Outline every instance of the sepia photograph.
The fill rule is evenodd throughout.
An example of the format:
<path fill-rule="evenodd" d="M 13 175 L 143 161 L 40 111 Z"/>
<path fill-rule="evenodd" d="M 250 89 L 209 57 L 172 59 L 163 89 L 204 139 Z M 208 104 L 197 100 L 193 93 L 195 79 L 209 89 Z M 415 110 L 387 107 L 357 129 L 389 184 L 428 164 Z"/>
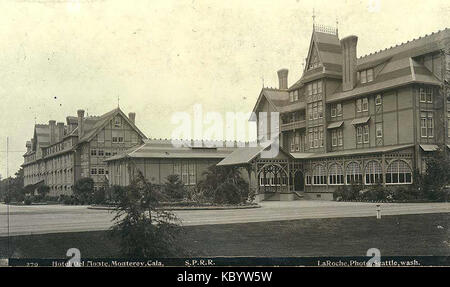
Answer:
<path fill-rule="evenodd" d="M 237 272 L 234 267 L 325 267 L 450 267 L 450 2 L 443 0 L 335 0 L 254 0 L 250 1 L 184 0 L 0 0 L 0 44 L 0 271 L 13 267 L 139 267 L 148 270 L 158 267 L 183 267 L 169 279 L 176 283 L 220 284 L 234 282 L 273 283 L 277 271 L 257 270 Z M 233 271 L 215 275 L 213 267 L 226 267 Z"/>

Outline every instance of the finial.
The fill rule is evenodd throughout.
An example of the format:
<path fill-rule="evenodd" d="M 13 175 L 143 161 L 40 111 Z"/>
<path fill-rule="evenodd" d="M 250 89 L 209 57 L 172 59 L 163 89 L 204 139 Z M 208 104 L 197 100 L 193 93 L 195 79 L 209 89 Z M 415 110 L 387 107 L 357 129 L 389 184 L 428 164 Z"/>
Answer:
<path fill-rule="evenodd" d="M 315 18 L 316 18 L 315 14 L 315 10 L 313 7 L 313 12 L 312 16 L 313 22 L 313 28 L 315 24 Z"/>
<path fill-rule="evenodd" d="M 120 107 L 120 95 L 118 95 L 117 98 L 117 104 L 119 105 L 117 105 L 119 109 Z"/>

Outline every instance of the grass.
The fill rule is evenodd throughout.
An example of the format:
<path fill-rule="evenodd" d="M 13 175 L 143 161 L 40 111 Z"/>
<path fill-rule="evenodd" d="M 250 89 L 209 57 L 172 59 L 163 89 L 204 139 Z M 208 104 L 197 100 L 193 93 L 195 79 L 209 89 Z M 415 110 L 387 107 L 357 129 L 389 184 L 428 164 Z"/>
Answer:
<path fill-rule="evenodd" d="M 183 227 L 183 236 L 180 240 L 193 257 L 220 256 L 256 256 L 279 257 L 302 256 L 364 256 L 368 249 L 374 247 L 379 248 L 384 256 L 402 255 L 406 256 L 421 255 L 450 255 L 450 213 L 390 216 L 385 216 L 378 220 L 374 217 L 319 219 L 307 219 L 287 221 L 235 224 L 192 226 Z M 83 258 L 97 258 L 120 257 L 118 242 L 109 236 L 107 231 L 64 233 L 12 237 L 10 242 L 13 252 L 13 257 L 24 258 L 65 258 L 66 250 L 73 247 L 80 248 Z M 6 254 L 7 239 L 3 237 L 0 241 L 0 258 Z"/>

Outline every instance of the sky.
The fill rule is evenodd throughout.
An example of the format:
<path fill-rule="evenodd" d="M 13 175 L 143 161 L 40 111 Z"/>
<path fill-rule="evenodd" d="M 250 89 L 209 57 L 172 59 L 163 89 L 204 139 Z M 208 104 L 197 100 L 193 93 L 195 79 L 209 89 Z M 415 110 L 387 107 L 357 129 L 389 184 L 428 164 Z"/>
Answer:
<path fill-rule="evenodd" d="M 289 69 L 288 83 L 292 84 L 300 78 L 304 60 L 307 55 L 313 24 L 313 8 L 316 23 L 331 26 L 338 26 L 340 38 L 350 35 L 358 35 L 358 57 L 450 27 L 450 2 L 445 0 L 416 1 L 412 0 L 313 0 L 254 0 L 250 1 L 138 0 L 0 0 L 0 104 L 0 175 L 6 177 L 6 137 L 9 142 L 8 174 L 13 175 L 23 162 L 26 141 L 32 137 L 34 123 L 46 123 L 50 120 L 64 121 L 67 115 L 75 116 L 77 109 L 84 109 L 88 115 L 101 115 L 119 106 L 125 113 L 136 112 L 136 125 L 150 138 L 170 138 L 176 125 L 170 120 L 176 112 L 192 113 L 194 106 L 200 105 L 204 113 L 251 112 L 264 82 L 265 86 L 278 87 L 277 70 L 284 68 Z M 237 140 L 253 140 L 254 133 L 248 131 L 237 136 Z"/>

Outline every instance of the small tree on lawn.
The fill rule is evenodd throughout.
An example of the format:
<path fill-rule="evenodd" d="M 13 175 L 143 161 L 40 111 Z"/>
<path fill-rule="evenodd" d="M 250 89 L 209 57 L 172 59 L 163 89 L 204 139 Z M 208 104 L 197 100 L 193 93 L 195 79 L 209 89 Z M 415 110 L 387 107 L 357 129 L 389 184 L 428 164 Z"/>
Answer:
<path fill-rule="evenodd" d="M 184 251 L 178 243 L 177 238 L 180 230 L 178 218 L 172 213 L 164 210 L 160 208 L 159 202 L 163 196 L 151 183 L 147 182 L 140 170 L 135 180 L 118 197 L 118 205 L 116 211 L 115 222 L 112 228 L 112 234 L 120 239 L 120 246 L 123 256 L 135 258 L 164 257 L 179 255 Z"/>
<path fill-rule="evenodd" d="M 183 199 L 186 195 L 187 193 L 184 185 L 179 175 L 172 174 L 172 175 L 167 176 L 166 181 L 164 188 L 164 191 L 166 195 L 172 199 L 179 200 Z"/>
<path fill-rule="evenodd" d="M 81 178 L 74 184 L 74 188 L 73 188 L 75 196 L 81 203 L 89 203 L 91 200 L 93 195 L 94 187 L 94 182 L 92 178 Z"/>

